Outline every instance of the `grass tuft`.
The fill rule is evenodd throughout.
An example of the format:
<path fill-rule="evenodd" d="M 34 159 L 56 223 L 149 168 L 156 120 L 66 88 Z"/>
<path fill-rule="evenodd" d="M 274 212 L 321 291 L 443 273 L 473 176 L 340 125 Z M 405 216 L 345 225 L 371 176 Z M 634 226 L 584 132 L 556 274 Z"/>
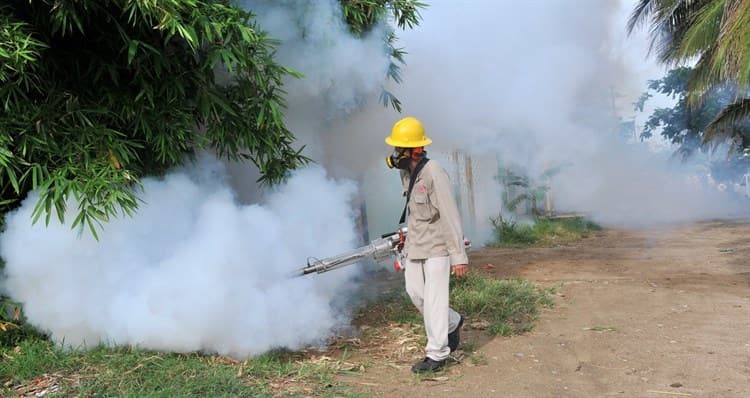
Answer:
<path fill-rule="evenodd" d="M 386 326 L 393 323 L 402 324 L 422 324 L 422 317 L 412 302 L 403 288 L 397 288 L 391 289 L 380 294 L 375 301 L 369 303 L 359 310 L 355 317 L 355 323 L 362 324 L 366 324 L 370 326 Z"/>
<path fill-rule="evenodd" d="M 542 289 L 528 281 L 519 279 L 511 280 L 498 280 L 471 273 L 462 278 L 457 278 L 453 280 L 454 285 L 451 292 L 451 303 L 454 308 L 472 320 L 484 320 L 488 323 L 487 332 L 494 335 L 501 335 L 505 336 L 527 332 L 532 329 L 541 307 L 549 307 L 553 305 L 551 289 Z"/>
<path fill-rule="evenodd" d="M 337 369 L 324 362 L 314 363 L 302 360 L 298 354 L 279 351 L 244 361 L 218 356 L 209 356 L 195 353 L 189 354 L 164 353 L 130 348 L 113 348 L 101 347 L 86 351 L 62 351 L 47 339 L 27 339 L 14 348 L 3 348 L 0 353 L 3 358 L 0 365 L 0 396 L 29 395 L 40 384 L 45 384 L 45 388 L 52 388 L 62 396 L 205 397 L 258 397 L 295 396 L 355 396 L 345 387 L 334 380 Z"/>
<path fill-rule="evenodd" d="M 602 229 L 598 224 L 581 217 L 562 219 L 548 219 L 540 218 L 532 224 L 520 225 L 512 221 L 506 221 L 499 217 L 491 220 L 493 226 L 494 240 L 488 246 L 497 247 L 521 247 L 537 245 L 547 245 L 557 243 L 574 241 L 589 236 L 591 233 Z"/>
<path fill-rule="evenodd" d="M 333 397 L 356 397 L 351 388 L 336 379 L 339 373 L 357 373 L 359 368 L 326 358 L 311 359 L 308 354 L 277 350 L 255 358 L 242 361 L 224 357 L 190 353 L 186 354 L 166 353 L 130 348 L 97 347 L 87 351 L 63 350 L 40 335 L 31 333 L 14 345 L 0 346 L 0 396 L 32 396 L 41 392 L 40 386 L 61 396 L 116 396 L 161 397 L 185 396 L 238 397 L 314 396 Z M 486 321 L 487 332 L 497 335 L 521 333 L 531 329 L 541 307 L 553 305 L 549 292 L 523 280 L 498 280 L 471 273 L 464 278 L 452 280 L 451 304 L 471 321 Z M 401 287 L 384 294 L 380 300 L 360 310 L 356 321 L 375 329 L 379 326 L 395 329 L 393 324 L 410 324 L 419 329 L 423 319 Z M 471 350 L 470 360 L 476 364 L 487 363 L 485 358 L 465 344 L 465 349 Z M 418 340 L 411 342 L 417 346 L 425 345 L 424 334 L 421 330 Z"/>
<path fill-rule="evenodd" d="M 542 289 L 528 281 L 519 279 L 513 280 L 498 280 L 470 272 L 463 278 L 452 278 L 451 299 L 451 306 L 469 319 L 476 321 L 483 320 L 487 322 L 487 330 L 490 334 L 506 336 L 526 332 L 532 329 L 541 307 L 548 307 L 554 305 L 550 289 Z M 357 322 L 374 326 L 386 326 L 394 323 L 409 324 L 422 324 L 422 318 L 403 289 L 396 289 L 383 294 L 381 299 L 362 308 L 356 316 Z"/>

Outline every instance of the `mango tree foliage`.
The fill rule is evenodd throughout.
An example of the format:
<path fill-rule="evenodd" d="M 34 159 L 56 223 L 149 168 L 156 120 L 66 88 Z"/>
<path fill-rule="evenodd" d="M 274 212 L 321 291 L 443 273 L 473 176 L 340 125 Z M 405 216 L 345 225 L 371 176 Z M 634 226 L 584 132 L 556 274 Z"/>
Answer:
<path fill-rule="evenodd" d="M 631 31 L 640 24 L 649 21 L 652 41 L 651 48 L 662 62 L 669 65 L 695 64 L 687 84 L 689 106 L 700 106 L 700 102 L 712 94 L 714 88 L 729 83 L 737 86 L 735 96 L 707 126 L 704 137 L 705 142 L 730 138 L 738 140 L 736 126 L 750 118 L 750 97 L 747 92 L 750 85 L 750 11 L 750 0 L 639 0 L 634 9 L 627 28 Z"/>
<path fill-rule="evenodd" d="M 669 71 L 663 78 L 649 81 L 649 91 L 643 94 L 636 104 L 636 110 L 642 113 L 645 104 L 654 92 L 669 96 L 677 101 L 673 106 L 656 108 L 644 123 L 641 139 L 645 139 L 657 134 L 677 146 L 677 153 L 686 159 L 698 151 L 707 152 L 711 149 L 704 144 L 706 132 L 710 124 L 724 108 L 736 98 L 737 85 L 728 84 L 716 87 L 704 94 L 700 103 L 689 104 L 689 91 L 688 87 L 693 71 L 690 67 L 679 67 Z M 728 156 L 713 156 L 709 166 L 714 177 L 721 180 L 736 181 L 744 174 L 750 165 L 750 159 L 747 148 L 750 148 L 750 122 L 739 122 L 734 125 L 735 138 L 729 147 Z"/>
<path fill-rule="evenodd" d="M 421 18 L 419 10 L 426 7 L 426 3 L 415 0 L 340 0 L 344 17 L 352 33 L 357 36 L 368 34 L 376 24 L 381 21 L 384 15 L 391 14 L 396 25 L 400 29 L 413 28 L 417 25 Z M 401 83 L 400 65 L 404 63 L 405 50 L 395 46 L 397 39 L 396 33 L 391 30 L 385 39 L 387 50 L 390 54 L 392 61 L 389 66 L 387 77 L 397 83 Z M 390 104 L 396 111 L 401 112 L 401 103 L 393 94 L 382 86 L 380 100 L 386 106 Z"/>
<path fill-rule="evenodd" d="M 0 5 L 0 204 L 3 211 L 14 207 L 32 190 L 40 192 L 33 218 L 49 221 L 55 214 L 63 221 L 66 203 L 78 203 L 72 227 L 88 227 L 96 235 L 96 225 L 120 213 L 130 214 L 138 207 L 137 187 L 142 176 L 160 174 L 200 149 L 209 149 L 226 159 L 252 161 L 261 172 L 260 183 L 279 183 L 289 171 L 310 161 L 295 144 L 295 136 L 285 127 L 283 79 L 300 75 L 274 61 L 275 41 L 255 22 L 253 14 L 226 0 L 9 0 Z M 390 16 L 402 27 L 416 25 L 422 3 L 409 0 L 378 1 L 340 0 L 354 33 L 364 34 L 374 23 Z M 401 52 L 391 54 L 399 61 Z"/>

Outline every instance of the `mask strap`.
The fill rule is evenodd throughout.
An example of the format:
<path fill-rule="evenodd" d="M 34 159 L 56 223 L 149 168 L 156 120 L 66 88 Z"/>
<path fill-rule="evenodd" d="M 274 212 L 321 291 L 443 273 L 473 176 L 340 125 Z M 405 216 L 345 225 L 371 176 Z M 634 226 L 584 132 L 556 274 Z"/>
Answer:
<path fill-rule="evenodd" d="M 406 197 L 406 202 L 400 219 L 399 224 L 403 224 L 406 220 L 406 216 L 408 205 L 413 187 L 419 174 L 424 166 L 428 161 L 429 159 L 423 156 L 416 167 L 414 171 L 411 175 L 410 182 Z"/>

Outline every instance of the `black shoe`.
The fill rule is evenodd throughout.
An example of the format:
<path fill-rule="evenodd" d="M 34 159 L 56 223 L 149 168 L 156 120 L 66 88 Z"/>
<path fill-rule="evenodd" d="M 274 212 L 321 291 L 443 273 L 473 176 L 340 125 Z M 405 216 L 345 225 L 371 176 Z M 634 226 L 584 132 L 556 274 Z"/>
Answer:
<path fill-rule="evenodd" d="M 463 324 L 464 320 L 463 316 L 460 315 L 459 323 L 453 332 L 449 333 L 448 338 L 448 345 L 450 349 L 450 352 L 454 352 L 458 348 L 460 341 L 460 330 Z"/>
<path fill-rule="evenodd" d="M 415 373 L 433 372 L 437 371 L 441 369 L 445 366 L 446 360 L 436 361 L 426 356 L 424 359 L 417 363 L 412 367 L 412 371 Z"/>

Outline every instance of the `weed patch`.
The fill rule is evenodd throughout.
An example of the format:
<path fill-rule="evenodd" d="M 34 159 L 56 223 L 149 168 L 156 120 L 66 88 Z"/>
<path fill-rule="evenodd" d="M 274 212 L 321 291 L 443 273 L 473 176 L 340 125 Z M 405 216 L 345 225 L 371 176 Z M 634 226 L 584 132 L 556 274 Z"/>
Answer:
<path fill-rule="evenodd" d="M 55 392 L 64 395 L 95 396 L 137 396 L 160 397 L 189 396 L 201 397 L 210 396 L 253 397 L 299 396 L 355 396 L 333 378 L 339 369 L 323 361 L 314 362 L 304 361 L 301 355 L 279 351 L 249 360 L 241 361 L 226 357 L 195 354 L 173 354 L 127 348 L 110 348 L 102 347 L 87 351 L 63 351 L 54 346 L 51 341 L 40 339 L 28 339 L 15 348 L 2 348 L 0 366 L 0 385 L 4 386 L 5 390 L 0 389 L 0 395 L 23 395 L 40 391 Z"/>
<path fill-rule="evenodd" d="M 20 304 L 14 302 L 4 296 L 0 296 L 0 348 L 14 347 L 23 342 L 29 339 L 44 339 L 43 335 L 26 322 L 22 313 Z"/>
<path fill-rule="evenodd" d="M 582 217 L 562 219 L 551 219 L 539 218 L 534 223 L 520 225 L 513 221 L 509 221 L 498 217 L 490 220 L 493 226 L 494 240 L 488 245 L 494 247 L 523 247 L 537 245 L 547 245 L 568 242 L 588 237 L 591 233 L 603 229 L 598 225 Z"/>
<path fill-rule="evenodd" d="M 394 323 L 399 324 L 422 324 L 422 317 L 412 302 L 403 288 L 391 289 L 383 293 L 374 301 L 362 307 L 355 316 L 355 323 L 360 324 L 365 324 L 371 326 L 386 326 Z"/>
<path fill-rule="evenodd" d="M 532 329 L 541 307 L 549 307 L 553 305 L 551 289 L 542 289 L 528 281 L 519 279 L 513 280 L 499 280 L 485 277 L 475 274 L 469 274 L 462 278 L 456 278 L 452 281 L 454 285 L 451 291 L 451 303 L 454 308 L 472 320 L 483 320 L 487 322 L 487 333 L 504 336 L 526 332 Z"/>
<path fill-rule="evenodd" d="M 486 321 L 486 330 L 491 334 L 504 336 L 526 332 L 533 328 L 533 322 L 537 317 L 541 307 L 551 306 L 553 302 L 550 289 L 542 289 L 527 280 L 498 280 L 470 272 L 464 278 L 451 278 L 451 306 L 472 321 Z M 375 326 L 387 326 L 393 324 L 422 324 L 421 314 L 417 311 L 403 289 L 395 289 L 383 294 L 380 299 L 362 308 L 355 317 L 357 323 Z"/>
<path fill-rule="evenodd" d="M 29 396 L 54 393 L 64 396 L 140 396 L 148 397 L 197 396 L 268 397 L 291 396 L 356 397 L 353 387 L 339 376 L 359 377 L 369 365 L 364 362 L 347 362 L 348 350 L 358 350 L 370 359 L 407 369 L 426 344 L 421 316 L 401 287 L 387 292 L 377 301 L 361 308 L 354 321 L 362 326 L 362 335 L 337 341 L 332 347 L 343 356 L 339 360 L 329 351 L 326 355 L 278 350 L 256 358 L 241 361 L 230 358 L 192 353 L 186 354 L 164 353 L 133 348 L 116 348 L 100 347 L 85 351 L 62 350 L 39 334 L 28 335 L 13 345 L 0 346 L 0 396 Z M 549 291 L 522 280 L 497 280 L 476 274 L 470 274 L 462 279 L 452 279 L 451 304 L 471 321 L 484 321 L 488 333 L 498 335 L 521 333 L 531 329 L 541 307 L 552 305 Z M 473 364 L 487 363 L 485 357 L 465 342 L 464 348 Z"/>

